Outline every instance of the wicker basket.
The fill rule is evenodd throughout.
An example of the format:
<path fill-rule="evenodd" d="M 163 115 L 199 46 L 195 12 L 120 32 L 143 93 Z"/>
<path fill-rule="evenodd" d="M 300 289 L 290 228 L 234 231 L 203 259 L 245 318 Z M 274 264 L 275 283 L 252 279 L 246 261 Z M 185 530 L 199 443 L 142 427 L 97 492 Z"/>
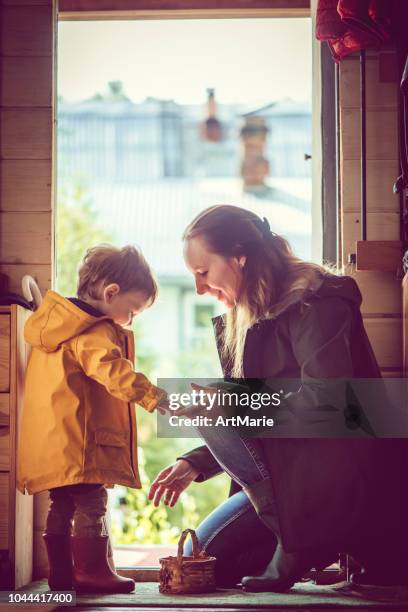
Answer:
<path fill-rule="evenodd" d="M 215 566 L 216 558 L 208 556 L 204 551 L 199 551 L 198 541 L 195 531 L 191 529 L 187 529 L 182 532 L 178 545 L 178 551 L 177 556 L 171 556 L 159 559 L 161 567 L 159 578 L 160 583 L 159 588 L 160 593 L 167 594 L 187 594 L 208 593 L 216 590 L 215 581 Z M 193 549 L 193 556 L 183 556 L 183 544 L 189 532 L 191 534 Z"/>

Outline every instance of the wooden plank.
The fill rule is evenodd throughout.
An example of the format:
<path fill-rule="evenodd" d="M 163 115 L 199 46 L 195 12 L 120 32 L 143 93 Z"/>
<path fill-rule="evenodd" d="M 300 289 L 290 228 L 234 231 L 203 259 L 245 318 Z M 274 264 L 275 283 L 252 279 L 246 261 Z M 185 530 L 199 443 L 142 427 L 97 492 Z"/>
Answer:
<path fill-rule="evenodd" d="M 15 544 L 15 558 L 17 562 L 15 564 L 15 589 L 18 589 L 28 584 L 32 581 L 33 565 L 33 495 L 23 495 L 20 491 L 16 491 L 16 521 Z"/>
<path fill-rule="evenodd" d="M 53 73 L 53 61 L 52 56 L 46 56 L 44 57 L 3 57 L 1 62 L 0 79 L 0 104 L 4 107 L 52 107 Z"/>
<path fill-rule="evenodd" d="M 14 419 L 10 418 L 10 427 L 14 424 L 14 433 L 11 445 L 11 453 L 14 460 L 11 476 L 15 487 L 17 460 L 17 442 L 20 435 L 24 393 L 24 383 L 28 357 L 28 347 L 24 339 L 24 325 L 29 315 L 28 311 L 20 307 L 13 306 L 12 314 L 15 322 L 12 338 L 12 344 L 15 348 L 14 355 L 14 378 L 12 386 L 14 409 Z M 25 495 L 15 489 L 15 544 L 14 553 L 15 575 L 15 588 L 17 589 L 32 581 L 33 557 L 33 496 Z"/>
<path fill-rule="evenodd" d="M 367 270 L 386 271 L 398 273 L 401 268 L 403 251 L 403 243 L 399 241 L 381 241 L 368 240 L 364 241 L 358 241 L 356 251 L 357 263 L 356 261 L 357 270 Z"/>
<path fill-rule="evenodd" d="M 11 400 L 13 408 L 10 415 L 10 455 L 12 459 L 10 465 L 10 511 L 9 530 L 14 536 L 9 546 L 11 563 L 14 568 L 15 589 L 32 581 L 32 551 L 33 529 L 33 501 L 32 496 L 22 494 L 16 490 L 17 442 L 20 432 L 24 386 L 24 380 L 27 362 L 27 346 L 24 340 L 23 329 L 28 316 L 28 311 L 19 306 L 13 305 L 11 309 Z"/>
<path fill-rule="evenodd" d="M 31 5 L 38 6 L 52 6 L 52 4 L 53 0 L 2 0 L 2 5 L 5 6 L 33 6 Z"/>
<path fill-rule="evenodd" d="M 0 190 L 0 210 L 17 212 L 18 211 L 28 212 L 41 211 L 50 211 L 52 207 L 52 165 L 50 160 L 4 160 L 0 162 L 0 173 L 1 177 Z"/>
<path fill-rule="evenodd" d="M 10 450 L 11 446 L 10 437 L 10 427 L 0 427 L 0 471 L 9 471 L 11 466 L 11 461 Z"/>
<path fill-rule="evenodd" d="M 14 3 L 10 6 L 4 6 L 2 9 L 1 31 L 1 54 L 4 56 L 39 56 L 44 55 L 48 56 L 52 55 L 53 42 L 53 9 L 52 4 L 45 6 L 29 6 L 21 5 L 16 7 Z"/>
<path fill-rule="evenodd" d="M 364 318 L 364 324 L 378 362 L 381 368 L 390 368 L 394 370 L 399 370 L 402 366 L 402 318 Z"/>
<path fill-rule="evenodd" d="M 375 159 L 380 160 L 398 160 L 398 130 L 397 115 L 394 110 L 367 110 L 367 160 Z M 342 155 L 344 159 L 360 159 L 360 113 L 358 109 L 346 109 L 341 109 L 340 115 Z"/>
<path fill-rule="evenodd" d="M 9 545 L 9 533 L 8 529 L 9 517 L 9 476 L 7 472 L 5 473 L 0 473 L 0 549 L 8 549 Z"/>
<path fill-rule="evenodd" d="M 404 376 L 408 378 L 408 271 L 404 278 L 402 283 L 403 303 L 403 364 Z"/>
<path fill-rule="evenodd" d="M 2 109 L 0 112 L 0 122 L 2 137 L 0 145 L 0 151 L 2 159 L 44 159 L 51 160 L 52 152 L 53 125 L 51 109 L 18 109 L 12 110 Z"/>
<path fill-rule="evenodd" d="M 404 374 L 403 373 L 403 369 L 401 368 L 396 370 L 390 369 L 381 369 L 380 367 L 382 377 L 385 378 L 402 378 Z"/>
<path fill-rule="evenodd" d="M 33 213 L 20 213 L 2 212 L 0 215 L 1 242 L 0 240 L 0 262 L 9 263 L 50 264 L 52 259 L 52 213 L 41 212 Z"/>
<path fill-rule="evenodd" d="M 107 20 L 111 21 L 120 20 L 157 20 L 220 19 L 250 19 L 254 18 L 258 19 L 281 18 L 306 18 L 310 17 L 310 11 L 307 9 L 275 9 L 265 8 L 251 9 L 207 9 L 175 10 L 148 10 L 144 11 L 134 10 L 122 11 L 116 10 L 108 11 L 79 11 L 65 12 L 58 16 L 60 21 L 102 21 Z"/>
<path fill-rule="evenodd" d="M 253 9 L 266 8 L 283 10 L 301 9 L 310 11 L 310 0 L 59 0 L 58 9 L 60 14 L 69 11 L 124 11 L 145 10 L 147 11 L 162 10 L 221 9 Z"/>
<path fill-rule="evenodd" d="M 399 212 L 399 196 L 393 193 L 393 186 L 399 173 L 399 165 L 397 160 L 367 160 L 367 212 Z M 361 174 L 360 161 L 343 159 L 341 170 L 341 196 L 342 210 L 345 212 L 360 212 L 361 187 Z"/>
<path fill-rule="evenodd" d="M 131 578 L 137 582 L 158 582 L 160 569 L 159 567 L 145 567 L 131 568 L 126 567 L 126 568 L 117 569 L 117 573 L 122 576 L 126 577 Z"/>
<path fill-rule="evenodd" d="M 357 283 L 362 294 L 363 300 L 361 308 L 363 315 L 367 313 L 376 314 L 380 315 L 385 313 L 392 314 L 401 315 L 402 310 L 401 289 L 400 280 L 393 274 L 387 272 L 367 271 L 355 271 L 352 276 Z"/>
<path fill-rule="evenodd" d="M 396 69 L 392 75 L 393 79 L 387 78 L 387 74 L 385 74 L 384 65 L 394 62 L 397 67 L 397 57 L 395 53 L 386 52 L 373 55 L 367 54 L 366 67 L 366 109 L 389 109 L 396 110 L 398 105 L 398 93 Z M 340 63 L 340 104 L 343 109 L 360 108 L 360 67 L 359 58 L 356 54 L 344 61 Z"/>
<path fill-rule="evenodd" d="M 0 393 L 0 426 L 9 426 L 10 404 L 10 395 L 7 393 Z"/>
<path fill-rule="evenodd" d="M 370 240 L 399 240 L 400 234 L 400 218 L 398 213 L 374 213 L 372 212 L 367 215 L 367 238 Z M 343 262 L 347 262 L 348 253 L 356 253 L 356 244 L 361 238 L 361 234 L 360 213 L 347 212 L 342 215 L 342 246 Z"/>
<path fill-rule="evenodd" d="M 21 294 L 21 280 L 25 274 L 30 274 L 36 281 L 39 286 L 41 291 L 43 294 L 49 289 L 51 289 L 52 284 L 52 268 L 51 263 L 45 264 L 32 264 L 28 263 L 24 264 L 8 264 L 0 263 L 0 272 L 5 273 L 8 277 L 10 281 L 9 290 Z"/>
<path fill-rule="evenodd" d="M 0 314 L 0 392 L 8 392 L 10 388 L 10 315 L 6 314 Z"/>

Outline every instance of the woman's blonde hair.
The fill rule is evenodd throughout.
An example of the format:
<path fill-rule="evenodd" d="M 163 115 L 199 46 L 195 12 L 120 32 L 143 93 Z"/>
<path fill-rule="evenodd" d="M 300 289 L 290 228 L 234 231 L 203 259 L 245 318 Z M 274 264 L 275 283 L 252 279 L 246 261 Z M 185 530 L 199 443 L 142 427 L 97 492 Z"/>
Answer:
<path fill-rule="evenodd" d="M 183 241 L 199 236 L 203 238 L 211 251 L 226 258 L 245 256 L 246 260 L 243 270 L 243 277 L 237 302 L 227 313 L 222 339 L 222 356 L 232 377 L 239 378 L 243 376 L 243 358 L 246 334 L 255 322 L 263 318 L 272 318 L 293 301 L 295 293 L 300 295 L 318 284 L 322 276 L 331 272 L 323 266 L 305 261 L 295 256 L 289 244 L 285 238 L 272 232 L 266 219 L 262 219 L 250 211 L 233 205 L 217 205 L 206 209 L 193 219 L 184 232 Z"/>

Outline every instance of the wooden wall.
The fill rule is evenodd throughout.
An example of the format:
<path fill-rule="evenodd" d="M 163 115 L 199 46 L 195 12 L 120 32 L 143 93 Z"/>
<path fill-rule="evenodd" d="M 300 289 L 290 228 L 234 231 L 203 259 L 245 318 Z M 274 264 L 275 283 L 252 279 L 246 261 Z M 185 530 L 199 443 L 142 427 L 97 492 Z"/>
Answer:
<path fill-rule="evenodd" d="M 21 277 L 27 273 L 33 275 L 39 283 L 42 292 L 51 287 L 53 274 L 53 216 L 52 207 L 54 183 L 53 179 L 54 119 L 53 111 L 54 81 L 55 8 L 52 0 L 0 0 L 0 168 L 0 272 L 8 275 L 10 279 L 10 290 L 21 293 Z M 47 494 L 35 495 L 34 552 L 34 577 L 46 576 L 46 561 L 41 536 L 45 515 L 48 505 Z"/>
<path fill-rule="evenodd" d="M 53 87 L 54 10 L 52 0 L 0 0 L 1 41 L 0 54 L 0 271 L 10 276 L 11 290 L 20 292 L 21 277 L 28 272 L 36 277 L 43 291 L 51 286 L 52 274 L 53 233 L 52 196 L 53 186 L 52 173 L 53 131 Z"/>
<path fill-rule="evenodd" d="M 367 240 L 399 240 L 400 215 L 399 210 L 399 199 L 391 190 L 399 172 L 398 159 L 398 134 L 397 111 L 398 80 L 395 55 L 391 50 L 378 53 L 369 51 L 366 59 L 367 110 Z M 355 54 L 344 60 L 340 66 L 341 214 L 341 264 L 347 264 L 348 254 L 356 252 L 355 242 L 360 239 L 361 218 L 360 213 L 360 133 L 359 86 L 360 80 L 359 55 Z M 366 328 L 384 375 L 399 377 L 402 373 L 402 303 L 401 280 L 394 272 L 360 271 L 355 276 L 363 295 L 362 309 Z"/>

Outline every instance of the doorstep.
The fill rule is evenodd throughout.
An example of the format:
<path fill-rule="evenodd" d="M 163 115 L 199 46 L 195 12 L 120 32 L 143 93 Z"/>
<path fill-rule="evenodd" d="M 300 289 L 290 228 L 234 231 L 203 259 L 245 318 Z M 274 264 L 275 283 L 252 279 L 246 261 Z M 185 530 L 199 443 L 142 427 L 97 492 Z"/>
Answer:
<path fill-rule="evenodd" d="M 150 545 L 114 545 L 113 550 L 113 558 L 116 567 L 148 567 L 159 566 L 159 558 L 177 554 L 177 546 L 161 545 Z"/>

